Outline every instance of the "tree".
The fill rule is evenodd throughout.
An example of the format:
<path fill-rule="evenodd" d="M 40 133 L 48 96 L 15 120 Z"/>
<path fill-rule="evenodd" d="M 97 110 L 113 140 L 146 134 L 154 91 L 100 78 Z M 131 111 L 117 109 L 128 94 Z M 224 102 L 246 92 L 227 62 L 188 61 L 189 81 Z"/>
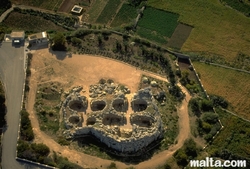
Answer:
<path fill-rule="evenodd" d="M 75 37 L 71 38 L 71 40 L 72 44 L 76 46 L 80 46 L 82 42 L 82 40 L 78 38 Z"/>
<path fill-rule="evenodd" d="M 215 95 L 210 95 L 210 99 L 212 100 L 214 106 L 217 107 L 221 106 L 221 107 L 226 109 L 227 108 L 229 103 L 228 102 L 228 101 L 223 98 L 223 97 Z"/>
<path fill-rule="evenodd" d="M 189 104 L 193 113 L 197 116 L 200 116 L 200 109 L 199 102 L 198 98 L 192 98 L 189 102 Z"/>
<path fill-rule="evenodd" d="M 0 13 L 2 9 L 5 9 L 6 10 L 11 7 L 11 1 L 9 0 L 1 0 L 0 3 Z"/>
<path fill-rule="evenodd" d="M 188 163 L 187 158 L 188 160 L 188 157 L 183 149 L 181 149 L 177 150 L 174 154 L 174 158 L 176 159 L 178 165 L 182 166 L 186 166 Z"/>
<path fill-rule="evenodd" d="M 213 110 L 213 104 L 211 100 L 203 99 L 201 103 L 201 110 L 204 111 L 208 111 Z"/>
<path fill-rule="evenodd" d="M 202 116 L 202 120 L 210 124 L 212 123 L 212 124 L 217 122 L 218 118 L 218 115 L 212 112 L 205 112 L 207 113 L 203 113 Z"/>
<path fill-rule="evenodd" d="M 66 40 L 65 36 L 61 33 L 57 33 L 53 38 L 52 41 L 53 39 L 52 50 L 63 51 L 67 50 L 66 49 L 66 45 L 65 47 Z"/>
<path fill-rule="evenodd" d="M 41 143 L 35 144 L 37 143 L 33 143 L 32 142 L 31 147 L 37 155 L 38 156 L 47 156 L 50 152 L 50 150 L 45 144 Z"/>

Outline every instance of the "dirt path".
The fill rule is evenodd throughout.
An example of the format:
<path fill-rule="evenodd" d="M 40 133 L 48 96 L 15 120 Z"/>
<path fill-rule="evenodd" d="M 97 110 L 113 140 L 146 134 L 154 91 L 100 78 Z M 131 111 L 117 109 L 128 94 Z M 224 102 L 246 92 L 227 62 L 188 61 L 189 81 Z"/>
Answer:
<path fill-rule="evenodd" d="M 39 129 L 39 124 L 33 108 L 35 101 L 37 85 L 37 82 L 43 83 L 52 79 L 55 80 L 64 81 L 70 86 L 83 85 L 85 90 L 86 87 L 99 81 L 100 77 L 114 79 L 116 82 L 127 85 L 130 89 L 132 93 L 136 91 L 142 74 L 166 81 L 166 79 L 151 73 L 140 70 L 132 66 L 127 65 L 111 60 L 100 57 L 85 55 L 75 55 L 71 58 L 67 58 L 63 60 L 57 60 L 54 56 L 44 49 L 34 53 L 32 64 L 32 74 L 30 84 L 30 91 L 28 97 L 27 109 L 30 114 L 30 117 L 35 135 L 35 141 L 44 143 L 50 147 L 51 151 L 54 151 L 66 157 L 71 161 L 85 167 L 106 168 L 112 161 L 103 159 L 85 154 L 71 149 L 66 146 L 61 146 Z M 191 97 L 185 89 L 181 87 L 186 94 L 186 98 L 178 110 L 180 130 L 177 140 L 177 144 L 173 145 L 170 149 L 162 152 L 154 156 L 150 159 L 133 166 L 136 168 L 154 168 L 159 165 L 163 165 L 167 158 L 171 157 L 174 152 L 182 146 L 184 142 L 189 136 L 190 131 L 189 122 L 188 110 L 187 108 L 188 102 Z M 130 165 L 116 161 L 117 168 L 126 168 L 134 165 Z M 53 69 L 53 75 L 48 75 L 45 73 L 51 66 Z M 48 67 L 45 71 L 44 66 Z"/>

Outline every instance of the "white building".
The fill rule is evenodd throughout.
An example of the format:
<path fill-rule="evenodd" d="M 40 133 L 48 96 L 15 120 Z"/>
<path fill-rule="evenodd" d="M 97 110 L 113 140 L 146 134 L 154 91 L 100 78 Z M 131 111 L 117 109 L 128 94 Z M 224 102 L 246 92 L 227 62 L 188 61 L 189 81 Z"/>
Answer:
<path fill-rule="evenodd" d="M 28 36 L 28 40 L 30 45 L 35 44 L 41 44 L 39 43 L 43 44 L 47 44 L 48 42 L 48 36 L 46 32 L 44 31 L 45 32 L 41 32 L 34 34 L 32 34 Z"/>

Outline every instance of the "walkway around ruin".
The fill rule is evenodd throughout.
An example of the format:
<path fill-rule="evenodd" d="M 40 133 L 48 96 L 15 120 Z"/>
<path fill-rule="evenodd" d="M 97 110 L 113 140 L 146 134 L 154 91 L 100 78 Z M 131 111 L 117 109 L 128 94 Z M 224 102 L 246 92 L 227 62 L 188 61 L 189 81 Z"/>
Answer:
<path fill-rule="evenodd" d="M 35 135 L 37 140 L 47 145 L 50 145 L 51 151 L 54 151 L 66 157 L 71 161 L 80 165 L 83 167 L 93 167 L 100 168 L 100 166 L 104 167 L 109 165 L 113 161 L 92 156 L 73 150 L 69 147 L 65 146 L 61 146 L 50 137 L 40 130 L 38 120 L 33 109 L 34 104 L 35 102 L 37 83 L 36 79 L 31 78 L 30 85 L 30 91 L 28 97 L 27 111 L 30 113 L 30 117 Z M 189 125 L 188 106 L 188 102 L 191 97 L 188 93 L 186 89 L 180 86 L 183 91 L 186 95 L 186 98 L 178 109 L 179 121 L 179 128 L 180 128 L 178 136 L 176 140 L 177 144 L 173 145 L 167 150 L 161 152 L 153 156 L 152 158 L 140 163 L 136 165 L 129 165 L 125 163 L 116 161 L 117 168 L 126 168 L 132 166 L 139 169 L 151 168 L 155 168 L 160 165 L 163 165 L 168 158 L 172 156 L 174 152 L 183 146 L 185 140 L 189 137 L 190 129 Z M 157 75 L 149 72 L 145 72 L 141 70 L 136 70 L 147 76 L 150 76 L 162 80 L 167 81 L 167 79 Z M 32 71 L 32 76 L 36 77 L 36 72 Z"/>

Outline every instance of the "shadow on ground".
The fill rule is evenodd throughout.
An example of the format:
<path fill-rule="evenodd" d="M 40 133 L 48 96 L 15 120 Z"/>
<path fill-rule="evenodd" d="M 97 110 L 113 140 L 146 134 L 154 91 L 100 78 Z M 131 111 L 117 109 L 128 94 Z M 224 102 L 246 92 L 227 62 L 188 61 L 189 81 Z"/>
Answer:
<path fill-rule="evenodd" d="M 123 162 L 127 164 L 130 164 L 135 165 L 140 163 L 149 159 L 159 150 L 161 139 L 159 139 L 152 143 L 146 147 L 142 149 L 137 152 L 129 153 L 122 153 L 111 149 L 105 144 L 99 141 L 96 137 L 89 135 L 87 136 L 75 139 L 74 140 L 76 143 L 77 141 L 78 146 L 84 149 L 84 147 L 89 147 L 86 149 L 89 149 L 91 147 L 97 151 L 104 152 L 108 155 L 108 158 L 114 159 L 118 161 Z"/>
<path fill-rule="evenodd" d="M 58 60 L 64 60 L 66 57 L 71 58 L 72 57 L 72 53 L 64 51 L 54 51 L 50 48 L 49 47 L 49 52 L 54 56 L 55 55 Z"/>

